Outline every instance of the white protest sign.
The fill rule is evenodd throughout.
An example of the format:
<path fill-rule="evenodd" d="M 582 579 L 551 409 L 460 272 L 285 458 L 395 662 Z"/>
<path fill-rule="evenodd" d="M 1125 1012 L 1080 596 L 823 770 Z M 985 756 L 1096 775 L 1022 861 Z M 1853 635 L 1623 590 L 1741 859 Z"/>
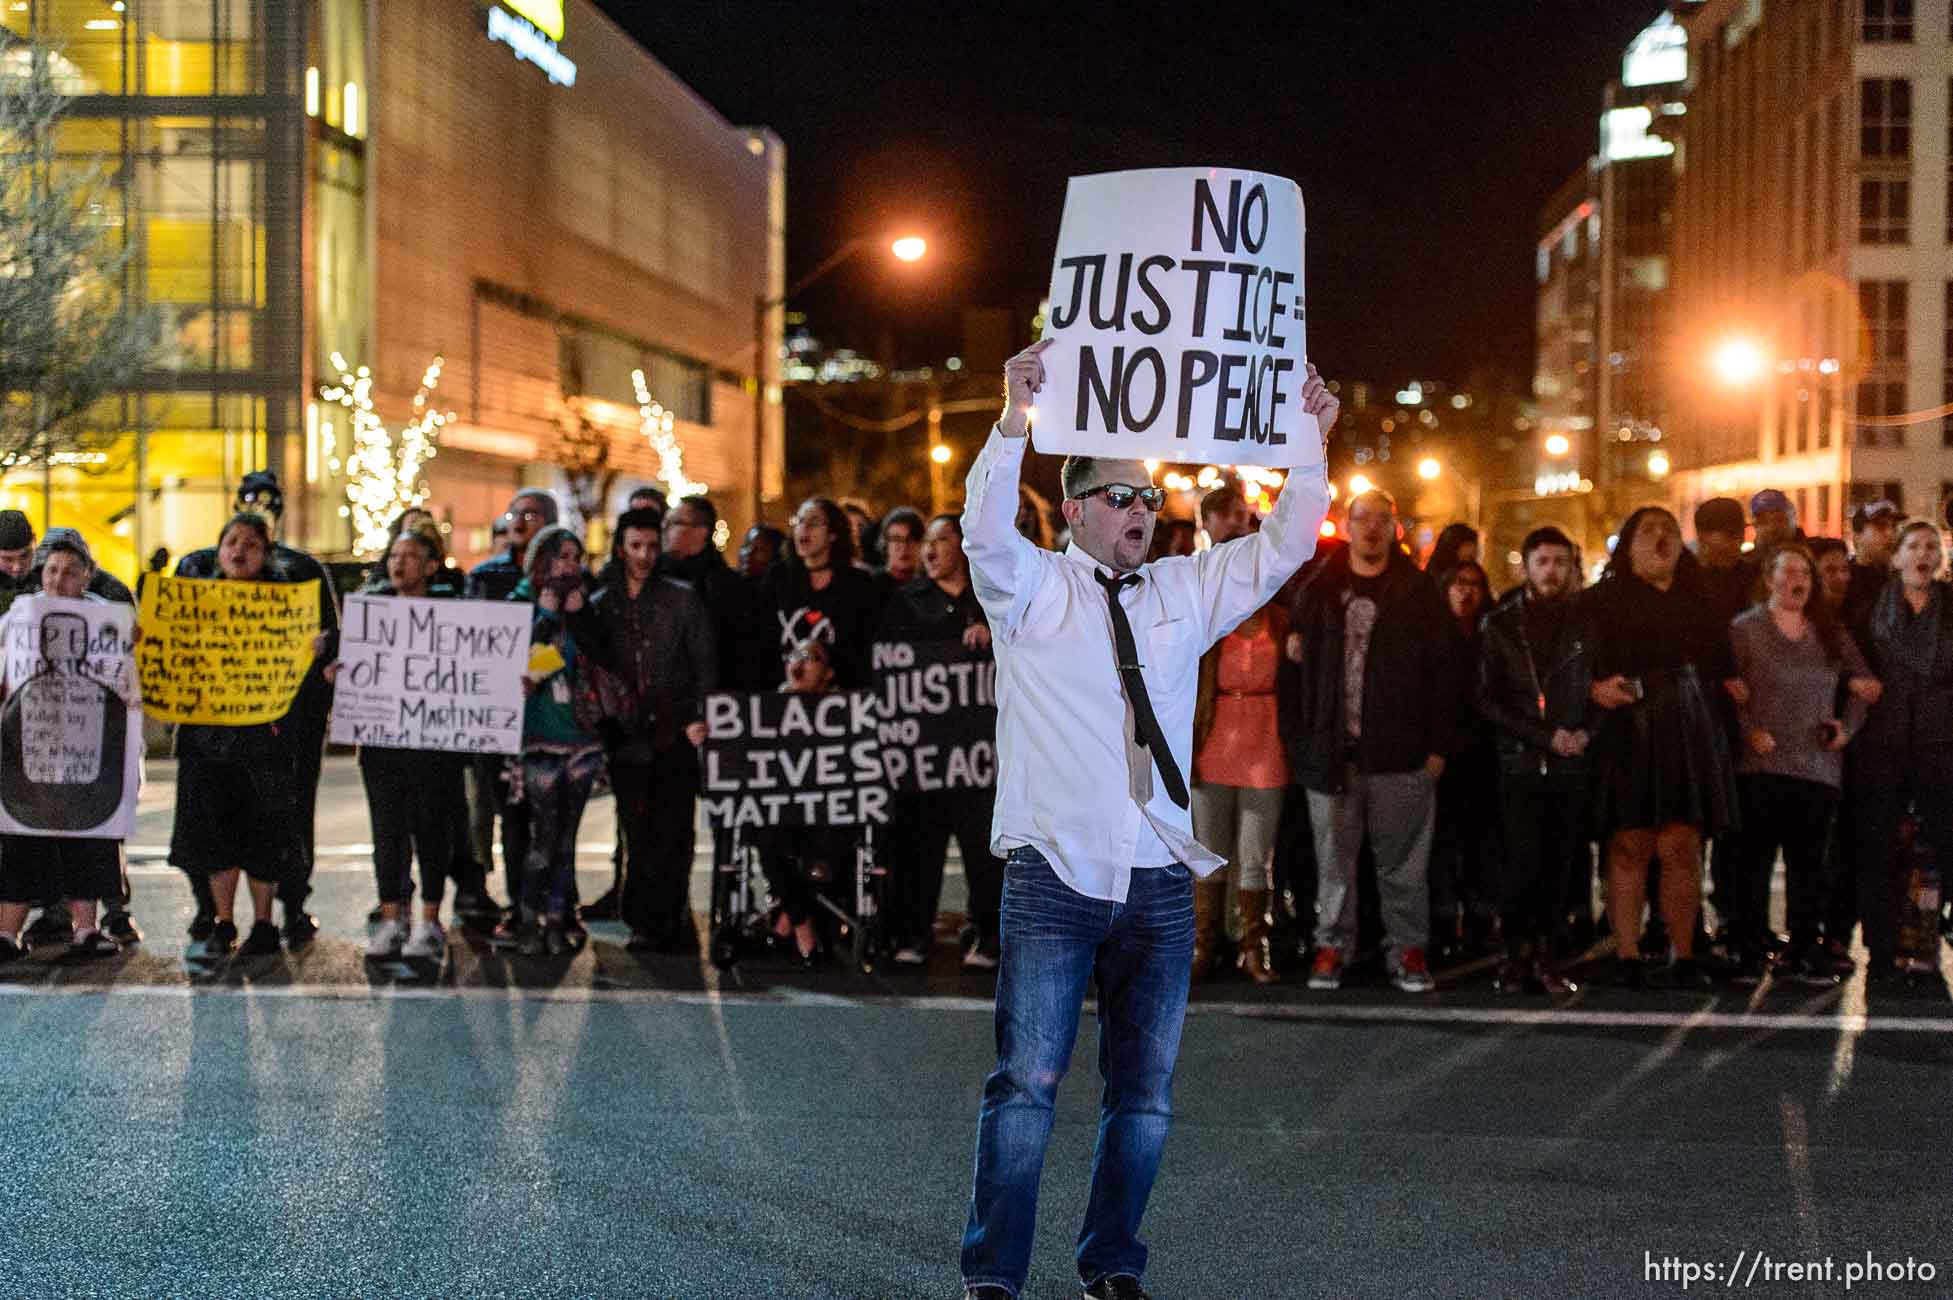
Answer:
<path fill-rule="evenodd" d="M 533 607 L 520 603 L 355 594 L 345 599 L 331 729 L 333 742 L 385 748 L 478 753 L 520 754 L 524 699 L 522 677 L 528 658 Z"/>
<path fill-rule="evenodd" d="M 1258 172 L 1217 168 L 1174 168 L 1076 176 L 1069 181 L 1053 272 L 1045 335 L 1057 342 L 1042 354 L 1046 380 L 1033 405 L 1033 439 L 1041 452 L 1288 468 L 1319 465 L 1324 460 L 1317 422 L 1300 403 L 1306 367 L 1303 273 L 1304 206 L 1295 182 Z"/>
<path fill-rule="evenodd" d="M 0 833 L 42 836 L 123 839 L 133 833 L 142 762 L 142 733 L 134 647 L 134 609 L 127 605 L 35 594 L 15 600 L 0 628 L 6 700 L 0 707 Z"/>

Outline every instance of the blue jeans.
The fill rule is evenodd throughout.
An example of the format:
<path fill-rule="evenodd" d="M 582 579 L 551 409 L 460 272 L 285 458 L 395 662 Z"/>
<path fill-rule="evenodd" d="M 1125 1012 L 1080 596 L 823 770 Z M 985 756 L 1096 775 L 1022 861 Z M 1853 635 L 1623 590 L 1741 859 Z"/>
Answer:
<path fill-rule="evenodd" d="M 1056 1090 L 1069 1065 L 1088 981 L 1096 981 L 1100 1024 L 1099 1067 L 1105 1082 L 1089 1203 L 1077 1246 L 1078 1275 L 1088 1285 L 1113 1274 L 1143 1275 L 1148 1253 L 1136 1235 L 1160 1163 L 1171 1115 L 1171 1085 L 1186 1008 L 1193 937 L 1192 878 L 1184 864 L 1134 871 L 1124 904 L 1087 898 L 1063 883 L 1036 849 L 1019 848 L 1007 859 L 1001 911 L 1001 958 L 996 997 L 997 1068 L 984 1082 L 970 1211 L 962 1243 L 961 1270 L 966 1284 L 1000 1286 L 1017 1296 L 1027 1277 L 1042 1162 L 1053 1124 Z"/>

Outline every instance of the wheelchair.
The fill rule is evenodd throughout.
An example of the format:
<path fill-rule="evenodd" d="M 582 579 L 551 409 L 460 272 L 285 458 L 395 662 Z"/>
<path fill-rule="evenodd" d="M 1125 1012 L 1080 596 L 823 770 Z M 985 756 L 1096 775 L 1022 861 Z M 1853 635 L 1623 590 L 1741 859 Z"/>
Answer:
<path fill-rule="evenodd" d="M 710 961 L 721 972 L 733 968 L 746 954 L 771 947 L 775 939 L 767 920 L 776 901 L 768 891 L 761 858 L 769 835 L 775 848 L 803 841 L 812 828 L 774 827 L 758 836 L 745 830 L 716 831 L 710 906 Z M 889 872 L 877 856 L 874 826 L 848 828 L 852 852 L 829 864 L 831 878 L 815 880 L 816 920 L 832 932 L 835 950 L 845 949 L 856 968 L 867 973 L 893 949 L 884 918 L 888 902 Z"/>

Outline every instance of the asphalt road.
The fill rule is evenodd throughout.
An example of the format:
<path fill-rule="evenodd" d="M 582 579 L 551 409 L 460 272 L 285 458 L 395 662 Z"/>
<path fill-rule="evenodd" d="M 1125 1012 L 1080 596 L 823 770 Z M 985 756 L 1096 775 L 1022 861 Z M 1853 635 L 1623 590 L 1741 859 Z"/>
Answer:
<path fill-rule="evenodd" d="M 144 950 L 104 966 L 67 967 L 43 953 L 0 978 L 1 1119 L 10 1152 L 0 1220 L 11 1291 L 64 1295 L 431 1295 L 888 1298 L 960 1295 L 955 1267 L 980 1085 L 992 1053 L 988 976 L 959 972 L 947 948 L 925 974 L 833 968 L 810 976 L 759 956 L 722 975 L 698 958 L 627 955 L 613 926 L 568 964 L 501 959 L 465 941 L 442 981 L 425 985 L 367 972 L 357 954 L 372 893 L 356 774 L 335 762 L 322 800 L 317 908 L 326 933 L 314 948 L 209 982 L 181 960 L 188 891 L 145 851 L 167 842 L 167 765 L 159 765 L 132 852 Z M 1199 988 L 1183 1043 L 1173 1135 L 1147 1223 L 1150 1290 L 1171 1297 L 1641 1295 L 1718 1287 L 1765 1295 L 1843 1295 L 1847 1266 L 1913 1262 L 1911 1281 L 1856 1282 L 1851 1295 L 1953 1295 L 1953 1014 L 1941 1000 L 1775 988 L 1700 996 L 1590 988 L 1562 1008 L 1499 999 L 1468 971 L 1421 1000 L 1372 986 L 1327 995 L 1229 982 Z M 1075 1296 L 1070 1266 L 1096 1127 L 1095 1031 L 1088 1015 L 1059 1104 L 1028 1298 Z M 585 893 L 607 881 L 608 808 L 586 824 Z M 1783 1266 L 1829 1258 L 1831 1281 L 1789 1282 Z"/>

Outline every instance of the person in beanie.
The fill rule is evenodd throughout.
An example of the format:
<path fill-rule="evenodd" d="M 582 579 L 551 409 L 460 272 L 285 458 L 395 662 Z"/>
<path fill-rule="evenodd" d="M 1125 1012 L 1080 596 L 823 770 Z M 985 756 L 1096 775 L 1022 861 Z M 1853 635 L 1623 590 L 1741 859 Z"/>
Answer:
<path fill-rule="evenodd" d="M 285 880 L 303 867 L 304 842 L 299 826 L 303 737 L 307 734 L 297 716 L 302 708 L 302 692 L 288 713 L 276 722 L 244 726 L 181 724 L 176 731 L 177 776 L 176 801 L 169 860 L 190 877 L 201 901 L 209 900 L 209 913 L 201 911 L 190 932 L 206 958 L 228 957 L 235 948 L 245 957 L 276 955 L 281 948 L 281 933 L 273 918 L 273 898 Z M 273 542 L 269 523 L 260 515 L 243 511 L 226 523 L 215 549 L 220 579 L 238 582 L 289 582 L 271 564 Z M 232 911 L 240 875 L 247 875 L 256 921 L 241 949 Z M 318 658 L 330 662 L 337 647 L 323 636 Z"/>
<path fill-rule="evenodd" d="M 65 903 L 71 933 L 69 960 L 94 960 L 119 954 L 123 944 L 97 924 L 97 899 L 126 899 L 126 880 L 121 843 L 118 839 L 19 835 L 0 835 L 0 963 L 15 960 L 26 951 L 21 926 L 30 903 Z M 96 566 L 89 548 L 79 533 L 66 528 L 50 530 L 43 562 L 44 594 L 66 599 L 102 600 L 86 590 Z M 26 683 L 7 681 L 4 690 L 17 690 Z"/>
<path fill-rule="evenodd" d="M 319 583 L 320 626 L 329 650 L 316 659 L 302 686 L 289 719 L 296 762 L 297 820 L 302 859 L 279 884 L 278 899 L 284 911 L 283 939 L 294 946 L 307 944 L 318 934 L 317 920 L 303 907 L 310 893 L 315 845 L 315 812 L 333 691 L 323 672 L 335 653 L 339 622 L 337 594 L 329 573 L 313 555 L 277 541 L 285 504 L 275 471 L 258 469 L 242 477 L 234 504 L 239 513 L 251 513 L 264 521 L 270 540 L 263 580 L 300 583 L 316 579 Z M 177 564 L 176 577 L 220 577 L 218 548 L 207 548 L 187 555 Z M 192 938 L 207 937 L 211 900 L 198 893 L 199 912 L 192 928 Z"/>
<path fill-rule="evenodd" d="M 526 574 L 508 599 L 533 604 L 531 669 L 527 675 L 521 777 L 530 838 L 527 857 L 510 892 L 520 902 L 515 946 L 525 955 L 564 955 L 572 950 L 571 911 L 575 903 L 575 842 L 582 814 L 605 758 L 600 742 L 580 721 L 574 698 L 582 683 L 580 651 L 568 620 L 584 609 L 583 544 L 566 528 L 553 524 L 535 535 L 524 555 Z"/>

